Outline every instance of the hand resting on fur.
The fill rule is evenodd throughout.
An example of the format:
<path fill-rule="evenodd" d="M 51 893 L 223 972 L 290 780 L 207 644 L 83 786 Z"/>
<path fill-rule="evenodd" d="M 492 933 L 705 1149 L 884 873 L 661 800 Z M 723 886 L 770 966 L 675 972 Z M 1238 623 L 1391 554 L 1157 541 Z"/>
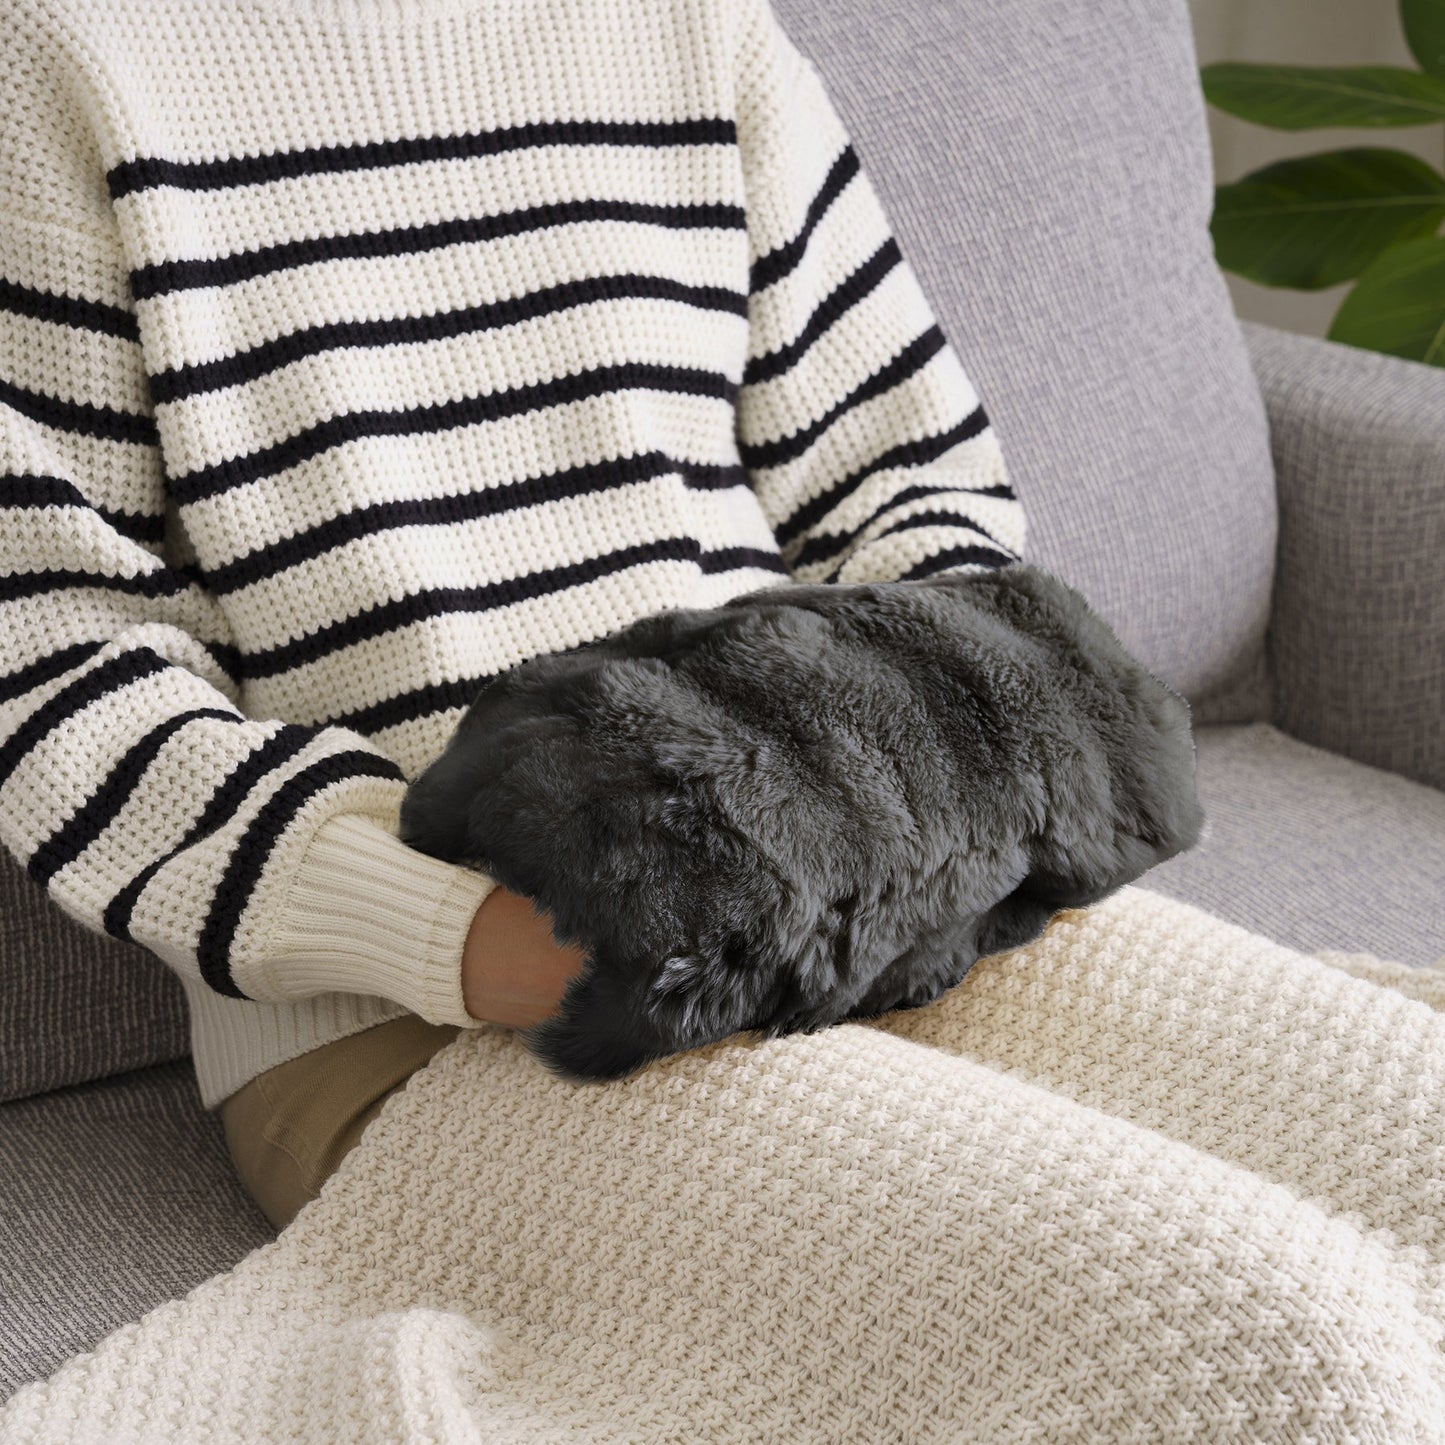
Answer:
<path fill-rule="evenodd" d="M 532 659 L 495 678 L 476 698 L 441 757 L 409 788 L 401 812 L 402 839 L 423 852 L 485 871 L 551 914 L 558 944 L 580 943 L 588 958 L 553 1017 L 527 1031 L 526 1043 L 553 1070 L 579 1079 L 623 1076 L 650 1060 L 753 1029 L 769 1037 L 927 1003 L 961 980 L 976 958 L 1034 940 L 1057 911 L 1090 905 L 1198 841 L 1204 816 L 1196 796 L 1188 704 L 1132 658 L 1077 591 L 1033 565 L 888 583 L 785 584 L 740 595 L 717 607 L 652 614 L 603 639 Z"/>

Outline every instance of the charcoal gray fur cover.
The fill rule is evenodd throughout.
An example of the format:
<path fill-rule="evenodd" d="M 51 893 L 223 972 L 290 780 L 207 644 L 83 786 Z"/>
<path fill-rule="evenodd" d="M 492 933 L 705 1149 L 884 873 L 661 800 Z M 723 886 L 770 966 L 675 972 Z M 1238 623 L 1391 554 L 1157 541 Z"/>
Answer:
<path fill-rule="evenodd" d="M 621 1077 L 649 1060 L 752 1029 L 769 1037 L 927 1003 L 958 982 L 976 959 L 1035 939 L 1055 912 L 1096 902 L 1200 838 L 1189 705 L 1132 658 L 1077 591 L 1031 564 L 883 584 L 783 584 L 739 596 L 716 608 L 661 611 L 596 642 L 529 660 L 493 680 L 477 697 L 442 756 L 407 791 L 401 837 L 422 852 L 482 869 L 551 914 L 558 943 L 579 942 L 588 958 L 552 1018 L 526 1032 L 527 1045 L 555 1071 L 576 1078 Z"/>

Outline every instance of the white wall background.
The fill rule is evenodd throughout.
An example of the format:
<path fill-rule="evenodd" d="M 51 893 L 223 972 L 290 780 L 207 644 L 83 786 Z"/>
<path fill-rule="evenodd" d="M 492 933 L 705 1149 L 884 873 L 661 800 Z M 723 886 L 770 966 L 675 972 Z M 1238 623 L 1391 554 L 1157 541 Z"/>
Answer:
<path fill-rule="evenodd" d="M 1419 69 L 1405 43 L 1396 0 L 1190 0 L 1200 65 L 1222 60 L 1311 65 L 1396 65 Z M 1293 132 L 1278 131 L 1240 121 L 1208 107 L 1216 180 L 1225 183 L 1278 159 L 1355 146 L 1376 146 L 1410 151 L 1439 168 L 1445 165 L 1445 125 L 1371 130 L 1325 129 Z M 1226 273 L 1236 311 L 1247 319 L 1322 337 L 1351 283 L 1314 292 L 1262 287 Z"/>

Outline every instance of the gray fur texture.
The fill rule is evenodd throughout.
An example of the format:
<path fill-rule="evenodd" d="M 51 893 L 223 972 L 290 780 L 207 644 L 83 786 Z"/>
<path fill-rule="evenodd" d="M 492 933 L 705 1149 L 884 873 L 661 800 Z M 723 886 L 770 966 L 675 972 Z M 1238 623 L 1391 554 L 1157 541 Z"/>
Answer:
<path fill-rule="evenodd" d="M 715 608 L 661 611 L 596 642 L 529 660 L 495 679 L 478 695 L 443 754 L 407 791 L 401 837 L 424 853 L 483 869 L 551 915 L 558 943 L 580 943 L 588 958 L 552 1018 L 525 1033 L 527 1044 L 555 1072 L 581 1080 L 619 1077 L 654 1059 L 751 1029 L 770 1037 L 925 1004 L 959 981 L 977 958 L 1034 940 L 1058 910 L 1088 906 L 1198 841 L 1202 826 L 1188 704 L 1134 660 L 1079 593 L 1037 566 L 1018 564 L 994 571 L 879 584 L 785 584 L 747 593 Z"/>

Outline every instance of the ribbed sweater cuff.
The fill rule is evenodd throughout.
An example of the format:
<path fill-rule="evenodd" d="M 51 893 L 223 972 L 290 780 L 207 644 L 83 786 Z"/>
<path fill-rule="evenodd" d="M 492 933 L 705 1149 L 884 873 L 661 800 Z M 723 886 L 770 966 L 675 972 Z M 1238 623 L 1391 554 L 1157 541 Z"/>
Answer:
<path fill-rule="evenodd" d="M 344 813 L 323 823 L 301 858 L 260 964 L 262 989 L 254 996 L 293 1001 L 328 992 L 369 994 L 391 999 L 431 1023 L 479 1027 L 464 1006 L 461 979 L 462 950 L 475 912 L 498 884 L 491 876 L 435 859 L 412 849 L 372 817 Z"/>

